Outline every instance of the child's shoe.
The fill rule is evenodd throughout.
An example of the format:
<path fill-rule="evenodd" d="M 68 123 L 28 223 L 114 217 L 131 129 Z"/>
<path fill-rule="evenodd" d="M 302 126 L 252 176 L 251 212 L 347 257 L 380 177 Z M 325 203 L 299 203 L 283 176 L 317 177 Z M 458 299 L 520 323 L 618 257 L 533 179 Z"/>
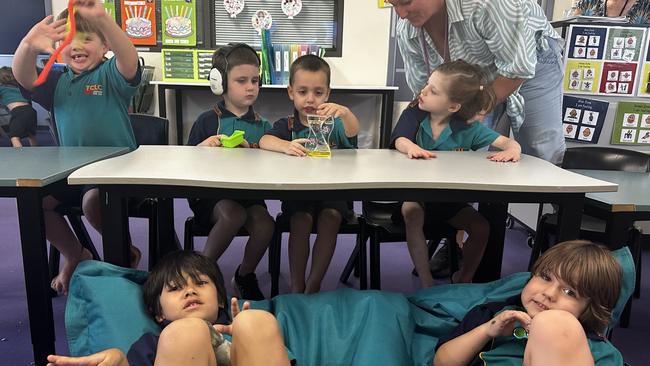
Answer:
<path fill-rule="evenodd" d="M 238 266 L 232 279 L 232 285 L 235 291 L 237 296 L 241 299 L 257 301 L 260 300 L 264 300 L 265 298 L 258 285 L 256 274 L 253 272 L 244 276 L 239 276 L 239 266 Z"/>

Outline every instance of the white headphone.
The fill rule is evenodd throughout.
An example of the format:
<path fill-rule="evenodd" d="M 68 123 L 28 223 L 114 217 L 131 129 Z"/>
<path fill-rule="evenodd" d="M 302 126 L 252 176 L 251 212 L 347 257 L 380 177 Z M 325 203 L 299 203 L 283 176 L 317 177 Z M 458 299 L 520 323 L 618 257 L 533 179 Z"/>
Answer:
<path fill-rule="evenodd" d="M 208 76 L 210 87 L 210 88 L 213 94 L 217 95 L 221 95 L 224 93 L 223 86 L 223 80 L 221 71 L 216 68 L 212 68 L 209 73 L 209 78 Z"/>

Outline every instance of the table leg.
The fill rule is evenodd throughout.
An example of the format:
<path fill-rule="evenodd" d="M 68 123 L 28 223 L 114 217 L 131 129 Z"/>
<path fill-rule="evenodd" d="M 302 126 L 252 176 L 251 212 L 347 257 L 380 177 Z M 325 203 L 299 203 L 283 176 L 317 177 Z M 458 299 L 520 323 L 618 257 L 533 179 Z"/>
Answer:
<path fill-rule="evenodd" d="M 560 204 L 558 212 L 558 242 L 577 239 L 580 235 L 580 228 L 582 216 L 582 212 L 584 203 L 584 193 L 579 194 L 572 194 L 567 196 Z"/>
<path fill-rule="evenodd" d="M 175 100 L 176 118 L 176 122 L 177 144 L 179 146 L 183 145 L 183 118 L 182 95 L 182 89 L 175 89 Z"/>
<path fill-rule="evenodd" d="M 621 212 L 613 212 L 608 217 L 606 224 L 606 237 L 607 235 L 606 243 L 610 250 L 615 250 L 627 245 L 628 233 L 629 228 L 633 226 L 633 219 L 629 213 Z"/>
<path fill-rule="evenodd" d="M 47 354 L 55 354 L 55 337 L 52 305 L 49 293 L 50 289 L 50 283 L 42 207 L 42 198 L 38 188 L 24 188 L 17 194 L 17 203 L 25 281 L 30 331 L 34 356 L 36 365 L 46 365 Z"/>
<path fill-rule="evenodd" d="M 479 211 L 488 221 L 490 225 L 490 232 L 487 246 L 484 253 L 478 268 L 473 278 L 473 282 L 480 283 L 493 281 L 500 278 L 502 265 L 505 236 L 505 228 L 507 213 L 507 203 L 479 203 Z"/>
<path fill-rule="evenodd" d="M 158 245 L 157 256 L 160 258 L 171 252 L 176 251 L 181 249 L 180 244 L 178 241 L 174 227 L 174 217 L 173 198 L 158 198 L 156 217 L 157 215 L 157 228 L 156 228 L 158 240 L 157 245 Z"/>
<path fill-rule="evenodd" d="M 166 118 L 166 100 L 165 95 L 166 87 L 165 87 L 161 85 L 157 85 L 158 99 L 159 116 L 163 118 Z"/>
<path fill-rule="evenodd" d="M 392 128 L 392 120 L 394 100 L 394 90 L 387 90 L 382 93 L 382 101 L 380 117 L 380 148 L 388 148 L 390 143 L 390 139 Z"/>
<path fill-rule="evenodd" d="M 104 260 L 109 263 L 125 267 L 129 267 L 129 243 L 130 241 L 128 229 L 128 207 L 126 199 L 113 191 L 108 190 L 104 187 L 100 185 L 101 216 L 102 220 L 102 233 Z"/>

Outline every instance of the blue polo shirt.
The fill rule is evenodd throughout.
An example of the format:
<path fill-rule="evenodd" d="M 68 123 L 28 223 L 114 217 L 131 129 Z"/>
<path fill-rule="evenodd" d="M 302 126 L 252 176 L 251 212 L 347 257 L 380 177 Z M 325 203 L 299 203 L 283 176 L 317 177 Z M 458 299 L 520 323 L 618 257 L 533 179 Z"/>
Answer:
<path fill-rule="evenodd" d="M 527 339 L 516 339 L 513 335 L 501 337 L 496 337 L 493 341 L 486 344 L 479 354 L 475 356 L 468 366 L 503 365 L 522 365 Z M 445 343 L 460 336 L 489 321 L 500 312 L 510 309 L 522 310 L 521 293 L 500 302 L 493 302 L 477 305 L 468 312 L 458 326 L 449 334 L 439 340 L 435 348 L 435 352 Z M 593 332 L 586 332 L 588 344 L 596 365 L 623 365 L 623 360 L 619 351 L 605 339 Z"/>
<path fill-rule="evenodd" d="M 190 132 L 187 144 L 196 146 L 209 137 L 219 134 L 230 135 L 236 130 L 241 130 L 245 132 L 244 137 L 251 147 L 255 148 L 259 148 L 259 141 L 264 134 L 271 129 L 271 125 L 269 121 L 265 119 L 255 112 L 252 106 L 249 108 L 248 112 L 240 117 L 238 117 L 226 109 L 225 104 L 222 100 L 212 109 L 201 114 L 194 123 Z"/>
<path fill-rule="evenodd" d="M 423 149 L 431 151 L 435 150 L 442 151 L 458 151 L 477 150 L 493 143 L 500 135 L 500 134 L 479 122 L 469 124 L 453 116 L 448 124 L 437 139 L 434 139 L 430 123 L 429 113 L 421 110 L 417 106 L 410 106 L 403 111 L 394 130 L 391 135 L 391 140 L 390 147 L 395 149 L 395 141 L 400 137 L 405 137 L 415 143 Z"/>
<path fill-rule="evenodd" d="M 33 100 L 41 105 L 46 109 L 53 113 L 61 146 L 104 146 L 137 148 L 128 113 L 129 104 L 133 95 L 136 91 L 141 79 L 141 71 L 139 67 L 134 80 L 126 81 L 117 68 L 115 57 L 103 62 L 93 69 L 77 74 L 67 67 L 60 71 L 51 70 L 45 83 L 35 88 L 32 94 Z"/>
<path fill-rule="evenodd" d="M 19 88 L 15 86 L 4 84 L 6 85 L 0 85 L 0 105 L 6 106 L 12 103 L 19 102 L 28 102 L 30 101 L 23 96 Z"/>
<path fill-rule="evenodd" d="M 309 128 L 301 123 L 298 111 L 294 109 L 294 114 L 295 115 L 280 119 L 273 124 L 273 128 L 266 133 L 287 141 L 291 141 L 300 138 L 308 138 L 309 134 Z M 345 149 L 352 149 L 357 148 L 357 136 L 350 137 L 346 137 L 343 122 L 340 118 L 334 118 L 334 127 L 329 139 L 330 148 Z"/>

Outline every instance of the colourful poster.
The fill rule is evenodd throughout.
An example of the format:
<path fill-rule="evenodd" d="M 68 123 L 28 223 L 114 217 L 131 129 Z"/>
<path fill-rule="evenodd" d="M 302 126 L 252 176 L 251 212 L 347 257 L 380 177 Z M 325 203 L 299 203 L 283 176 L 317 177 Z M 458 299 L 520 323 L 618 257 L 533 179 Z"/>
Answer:
<path fill-rule="evenodd" d="M 377 0 L 378 2 L 378 6 L 379 8 L 390 7 L 393 5 L 389 3 L 388 0 Z"/>
<path fill-rule="evenodd" d="M 609 106 L 608 102 L 590 99 L 568 96 L 563 96 L 563 130 L 565 139 L 580 142 L 590 143 L 597 144 L 605 119 L 606 114 Z"/>
<path fill-rule="evenodd" d="M 638 145 L 650 145 L 650 103 L 630 102 L 620 102 L 619 101 L 612 131 L 611 144 Z"/>
<path fill-rule="evenodd" d="M 639 85 L 637 91 L 637 96 L 642 97 L 650 97 L 650 37 L 646 37 L 646 44 L 645 55 L 640 72 L 640 80 Z"/>
<path fill-rule="evenodd" d="M 586 26 L 578 25 L 572 25 L 569 30 L 565 53 L 565 76 L 563 82 L 563 89 L 565 93 L 576 94 L 634 96 L 638 86 L 638 80 L 639 64 L 643 47 L 646 37 L 646 28 L 624 27 L 616 27 L 593 25 Z"/>
<path fill-rule="evenodd" d="M 161 0 L 162 36 L 162 42 L 164 46 L 196 46 L 196 4 L 194 0 Z"/>
<path fill-rule="evenodd" d="M 116 20 L 116 15 L 115 0 L 104 0 L 103 5 L 105 10 L 110 17 L 114 20 Z"/>
<path fill-rule="evenodd" d="M 134 45 L 156 45 L 156 28 L 155 5 L 155 0 L 121 0 L 121 10 L 122 28 Z"/>

